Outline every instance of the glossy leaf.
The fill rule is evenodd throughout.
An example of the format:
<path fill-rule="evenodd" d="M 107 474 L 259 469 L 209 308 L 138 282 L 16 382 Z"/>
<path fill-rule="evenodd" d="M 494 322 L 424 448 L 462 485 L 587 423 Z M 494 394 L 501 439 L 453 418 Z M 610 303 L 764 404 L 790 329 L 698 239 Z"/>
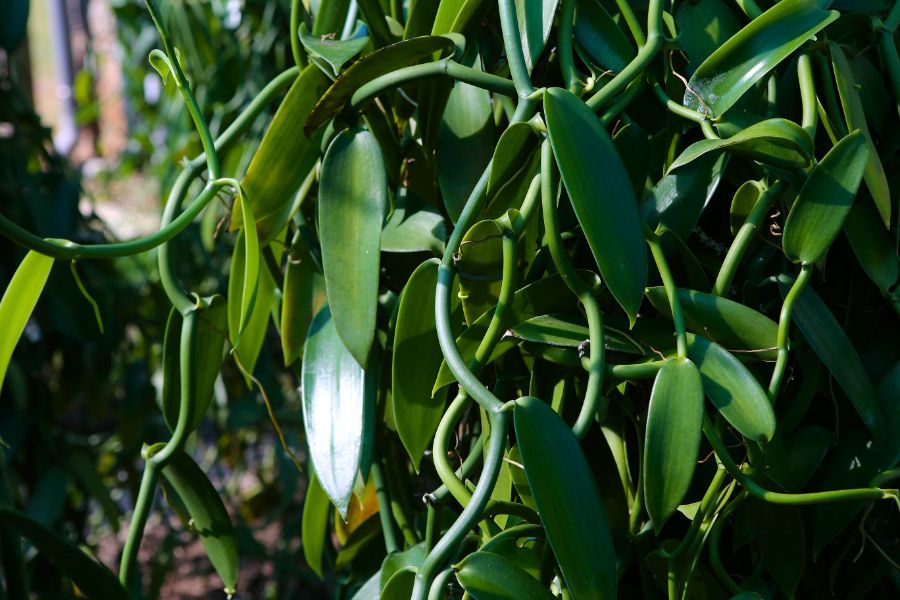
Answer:
<path fill-rule="evenodd" d="M 466 83 L 456 82 L 450 93 L 437 134 L 436 157 L 439 184 L 445 208 L 451 219 L 456 222 L 475 185 L 491 159 L 493 146 L 496 139 L 490 92 Z M 462 63 L 481 71 L 480 57 L 474 50 L 468 52 Z"/>
<path fill-rule="evenodd" d="M 507 128 L 500 137 L 493 152 L 487 190 L 488 197 L 493 195 L 514 176 L 517 171 L 521 170 L 529 155 L 536 150 L 538 138 L 534 133 L 530 125 L 526 123 L 514 123 Z"/>
<path fill-rule="evenodd" d="M 687 334 L 688 356 L 698 367 L 702 377 L 704 393 L 716 407 L 725 419 L 744 436 L 755 441 L 762 442 L 771 439 L 774 434 L 776 425 L 775 416 L 767 395 L 754 376 L 730 353 L 720 346 L 698 335 Z"/>
<path fill-rule="evenodd" d="M 410 66 L 422 60 L 438 54 L 447 54 L 455 48 L 451 38 L 435 36 L 424 36 L 399 42 L 382 48 L 365 56 L 351 65 L 325 90 L 318 92 L 313 100 L 315 106 L 293 123 L 305 122 L 303 131 L 308 137 L 332 117 L 340 112 L 356 90 L 373 79 L 403 67 Z M 289 128 L 292 136 L 299 137 L 295 129 Z"/>
<path fill-rule="evenodd" d="M 784 227 L 783 248 L 786 256 L 795 262 L 810 263 L 816 262 L 823 256 L 839 233 L 849 212 L 864 174 L 868 152 L 865 139 L 861 132 L 855 131 L 838 142 L 816 166 L 809 175 L 789 213 Z"/>
<path fill-rule="evenodd" d="M 326 304 L 313 320 L 307 337 L 301 374 L 301 389 L 304 425 L 312 463 L 320 484 L 333 503 L 345 518 L 353 488 L 364 457 L 372 441 L 369 429 L 374 400 L 371 381 L 339 338 L 329 308 Z"/>
<path fill-rule="evenodd" d="M 522 47 L 527 68 L 531 71 L 542 53 L 550 34 L 559 0 L 515 0 L 515 7 Z"/>
<path fill-rule="evenodd" d="M 358 27 L 356 31 L 347 39 L 332 39 L 328 37 L 312 35 L 307 28 L 305 23 L 301 23 L 299 30 L 299 37 L 304 47 L 309 53 L 322 59 L 330 66 L 334 77 L 338 76 L 342 67 L 365 48 L 369 43 L 369 38 L 364 34 L 364 30 Z"/>
<path fill-rule="evenodd" d="M 865 424 L 878 439 L 883 439 L 886 433 L 883 418 L 876 402 L 875 391 L 863 364 L 852 343 L 828 307 L 811 288 L 807 287 L 796 298 L 793 311 L 793 319 L 807 341 L 835 378 L 854 406 Z M 792 282 L 783 276 L 778 282 L 783 296 L 787 294 Z"/>
<path fill-rule="evenodd" d="M 310 137 L 298 134 L 296 128 L 298 123 L 304 122 L 318 99 L 326 90 L 328 79 L 316 66 L 310 65 L 303 70 L 286 95 L 268 128 L 253 158 L 241 183 L 256 221 L 260 245 L 267 245 L 287 224 L 295 195 L 319 157 L 320 136 Z M 232 231 L 242 226 L 243 222 L 240 204 L 236 202 L 231 222 Z"/>
<path fill-rule="evenodd" d="M 334 326 L 345 346 L 361 367 L 365 368 L 374 339 L 379 275 L 381 229 L 388 201 L 388 191 L 384 165 L 379 145 L 372 134 L 364 129 L 343 131 L 331 142 L 323 160 L 318 197 L 318 220 L 325 284 Z"/>
<path fill-rule="evenodd" d="M 397 202 L 381 233 L 381 251 L 386 252 L 404 253 L 421 252 L 426 251 L 436 255 L 442 255 L 444 250 L 444 241 L 446 237 L 446 228 L 443 216 L 433 208 L 424 206 L 415 206 L 414 200 L 408 190 L 402 188 L 397 195 Z"/>
<path fill-rule="evenodd" d="M 616 557 L 605 513 L 592 472 L 577 440 L 568 425 L 546 404 L 534 397 L 525 397 L 516 401 L 514 413 L 515 432 L 528 482 L 549 541 L 569 590 L 574 598 L 616 599 Z"/>
<path fill-rule="evenodd" d="M 24 538 L 49 560 L 57 566 L 64 575 L 73 581 L 84 596 L 90 600 L 127 600 L 131 597 L 120 584 L 116 576 L 105 567 L 92 558 L 75 545 L 40 523 L 17 511 L 0 506 L 0 527 Z"/>
<path fill-rule="evenodd" d="M 680 288 L 677 291 L 687 329 L 714 341 L 732 352 L 763 360 L 774 361 L 777 355 L 777 336 L 778 324 L 762 314 L 739 303 L 722 297 L 691 290 Z M 660 286 L 647 288 L 647 297 L 656 309 L 671 319 L 671 311 L 665 289 Z"/>
<path fill-rule="evenodd" d="M 840 47 L 833 42 L 829 42 L 835 78 L 848 131 L 859 130 L 863 136 L 868 149 L 864 175 L 867 187 L 885 226 L 890 227 L 892 200 L 887 179 L 881 159 L 870 134 L 863 106 L 850 64 Z"/>
<path fill-rule="evenodd" d="M 647 258 L 637 205 L 627 173 L 601 121 L 585 104 L 567 90 L 552 88 L 545 93 L 545 110 L 549 137 L 561 175 L 576 215 L 599 268 L 604 283 L 634 323 L 647 279 Z"/>
<path fill-rule="evenodd" d="M 423 454 L 430 444 L 442 416 L 447 392 L 442 391 L 432 396 L 432 388 L 443 359 L 436 332 L 434 302 L 439 261 L 432 259 L 421 264 L 412 275 L 401 293 L 395 329 L 392 371 L 392 405 L 395 425 L 400 438 L 417 472 Z"/>
<path fill-rule="evenodd" d="M 696 2 L 684 2 L 679 4 L 676 13 L 676 22 L 678 29 L 678 44 L 688 57 L 688 68 L 691 73 L 741 28 L 741 23 L 735 14 L 730 2 L 721 0 L 700 0 Z"/>
<path fill-rule="evenodd" d="M 684 105 L 712 116 L 721 116 L 730 108 L 758 81 L 767 75 L 772 69 L 839 16 L 837 12 L 824 10 L 818 0 L 796 0 L 789 2 L 780 2 L 760 16 L 753 20 L 736 34 L 727 40 L 698 67 L 691 78 L 684 96 Z"/>
<path fill-rule="evenodd" d="M 270 316 L 270 310 L 275 288 L 274 282 L 266 269 L 259 273 L 257 290 L 245 324 L 241 327 L 243 304 L 242 300 L 245 287 L 243 283 L 246 272 L 245 245 L 242 240 L 245 232 L 241 231 L 235 246 L 228 279 L 228 305 L 227 309 L 229 340 L 233 346 L 232 352 L 237 355 L 243 369 L 249 373 L 253 372 L 263 344 Z M 245 380 L 248 386 L 252 383 L 245 374 Z"/>
<path fill-rule="evenodd" d="M 619 73 L 632 59 L 635 54 L 634 48 L 625 35 L 601 3 L 596 0 L 577 0 L 574 27 L 575 40 L 596 65 Z"/>
<path fill-rule="evenodd" d="M 200 467 L 184 452 L 175 451 L 162 471 L 162 475 L 181 501 L 191 520 L 191 528 L 198 534 L 210 561 L 224 583 L 226 594 L 233 594 L 236 588 L 239 566 L 239 557 L 234 528 L 227 511 L 218 493 Z M 161 450 L 164 444 L 157 444 L 148 449 L 148 457 Z"/>
<path fill-rule="evenodd" d="M 432 34 L 437 35 L 449 33 L 463 33 L 469 26 L 491 3 L 486 0 L 441 0 L 438 10 L 433 23 Z"/>
<path fill-rule="evenodd" d="M 680 239 L 686 239 L 693 229 L 703 210 L 717 189 L 727 163 L 728 155 L 724 153 L 710 153 L 677 170 L 667 174 L 657 183 L 650 195 L 641 205 L 641 215 L 648 226 L 654 229 L 659 225 L 671 229 Z"/>
<path fill-rule="evenodd" d="M 406 600 L 412 597 L 412 593 L 415 580 L 416 570 L 411 567 L 404 567 L 393 574 L 386 584 L 383 588 L 380 596 L 380 600 Z"/>
<path fill-rule="evenodd" d="M 179 357 L 182 351 L 192 352 L 193 371 L 187 375 L 193 379 L 190 388 L 195 396 L 191 404 L 195 408 L 188 421 L 188 431 L 196 430 L 212 401 L 215 383 L 221 368 L 226 341 L 227 311 L 226 303 L 222 297 L 217 295 L 205 300 L 185 317 L 174 310 L 170 313 L 164 340 L 162 406 L 165 422 L 172 432 L 176 427 L 182 395 L 181 373 Z M 185 333 L 185 327 L 192 329 L 191 333 Z M 189 348 L 184 348 L 184 343 L 190 343 Z"/>
<path fill-rule="evenodd" d="M 467 556 L 454 567 L 458 581 L 465 591 L 476 600 L 550 600 L 555 597 L 537 580 L 507 558 L 490 552 L 478 551 Z"/>
<path fill-rule="evenodd" d="M 732 235 L 736 235 L 744 223 L 764 190 L 761 182 L 750 180 L 743 183 L 738 189 L 733 197 L 730 210 L 730 228 Z"/>
<path fill-rule="evenodd" d="M 703 405 L 703 386 L 699 370 L 689 359 L 672 359 L 666 361 L 658 373 L 652 389 L 648 411 L 642 473 L 646 506 L 655 530 L 659 532 L 668 519 L 681 503 L 690 486 L 697 460 L 701 436 L 704 410 Z"/>
<path fill-rule="evenodd" d="M 309 483 L 303 505 L 301 525 L 301 533 L 303 554 L 307 564 L 322 580 L 323 577 L 323 562 L 327 540 L 328 521 L 331 510 L 330 500 L 318 481 L 315 472 L 311 471 L 309 477 Z"/>
<path fill-rule="evenodd" d="M 797 123 L 781 118 L 773 118 L 749 126 L 729 138 L 707 139 L 696 142 L 687 148 L 672 164 L 669 168 L 670 173 L 709 153 L 724 150 L 763 163 L 784 168 L 803 168 L 810 164 L 813 154 L 813 144 L 807 133 Z"/>
<path fill-rule="evenodd" d="M 54 261 L 50 257 L 31 251 L 26 254 L 9 283 L 0 300 L 0 323 L 3 323 L 3 332 L 0 336 L 0 389 L 1 389 L 11 357 L 45 285 Z"/>
<path fill-rule="evenodd" d="M 540 315 L 526 320 L 512 326 L 508 330 L 504 337 L 511 337 L 530 342 L 568 348 L 581 348 L 589 339 L 589 331 L 585 318 L 576 313 L 566 312 Z M 644 348 L 625 332 L 604 323 L 604 343 L 607 350 L 641 355 L 645 354 Z"/>
<path fill-rule="evenodd" d="M 854 202 L 844 224 L 844 231 L 861 267 L 884 295 L 900 280 L 900 260 L 897 256 L 894 243 L 888 231 L 884 229 L 875 211 L 863 202 Z"/>
<path fill-rule="evenodd" d="M 285 365 L 289 365 L 302 356 L 304 344 L 311 320 L 325 302 L 326 296 L 324 277 L 316 269 L 305 243 L 299 238 L 291 250 L 287 261 L 282 292 L 280 329 L 282 349 Z"/>
<path fill-rule="evenodd" d="M 574 309 L 576 301 L 559 276 L 550 276 L 520 289 L 514 294 L 507 313 L 508 323 L 515 324 L 542 314 Z M 493 309 L 483 314 L 466 329 L 455 341 L 464 360 L 471 360 L 484 336 L 493 315 Z M 456 380 L 445 363 L 443 363 L 434 386 L 434 392 Z M 511 341 L 501 341 L 494 350 L 488 362 L 510 349 L 515 344 Z M 584 272 L 585 279 L 589 281 L 594 278 L 589 274 Z"/>

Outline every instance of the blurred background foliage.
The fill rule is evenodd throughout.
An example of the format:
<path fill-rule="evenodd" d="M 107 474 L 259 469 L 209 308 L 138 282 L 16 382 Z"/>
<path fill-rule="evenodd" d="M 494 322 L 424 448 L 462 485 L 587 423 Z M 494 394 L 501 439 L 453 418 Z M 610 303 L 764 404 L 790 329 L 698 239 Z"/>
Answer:
<path fill-rule="evenodd" d="M 154 230 L 162 205 L 183 161 L 199 154 L 200 144 L 175 86 L 165 87 L 146 61 L 150 50 L 158 46 L 158 35 L 141 0 L 31 0 L 10 0 L 0 21 L 0 211 L 37 235 L 94 243 Z M 29 515 L 87 547 L 110 568 L 118 564 L 129 512 L 140 484 L 141 445 L 168 438 L 165 423 L 156 407 L 161 389 L 162 345 L 169 305 L 156 278 L 156 252 L 125 259 L 79 262 L 76 268 L 86 288 L 99 305 L 103 331 L 65 263 L 56 263 L 41 301 L 16 352 L 0 400 L 0 452 L 3 456 L 0 501 L 24 508 Z M 286 598 L 328 595 L 300 557 L 300 508 L 306 481 L 280 448 L 263 404 L 230 363 L 217 385 L 213 409 L 188 448 L 232 507 L 242 553 L 242 591 L 251 598 Z M 288 66 L 289 0 L 159 0 L 214 136 L 221 132 L 264 84 Z M 201 546 L 172 512 L 151 522 L 141 557 L 149 598 L 224 598 Z M 177 239 L 179 275 L 210 292 L 224 292 L 232 236 L 218 236 L 227 207 L 213 202 L 202 218 Z M 267 342 L 255 373 L 267 390 L 290 445 L 298 449 L 300 404 L 293 375 L 274 369 L 282 363 L 277 336 Z M 69 582 L 38 554 L 26 555 L 34 596 L 42 598 L 77 598 Z M 226 172 L 244 171 L 269 119 L 260 117 L 244 140 L 222 157 Z M 0 289 L 4 289 L 25 252 L 0 237 Z M 70 110 L 78 136 L 73 143 L 59 139 Z M 64 19 L 68 36 L 54 38 L 53 19 Z M 117 112 L 124 113 L 126 128 L 108 132 Z M 50 106 L 52 129 L 33 105 Z M 102 92 L 111 67 L 118 89 Z M 96 31 L 113 25 L 115 38 L 102 40 Z M 27 37 L 21 11 L 30 12 Z M 46 61 L 51 44 L 55 63 Z"/>

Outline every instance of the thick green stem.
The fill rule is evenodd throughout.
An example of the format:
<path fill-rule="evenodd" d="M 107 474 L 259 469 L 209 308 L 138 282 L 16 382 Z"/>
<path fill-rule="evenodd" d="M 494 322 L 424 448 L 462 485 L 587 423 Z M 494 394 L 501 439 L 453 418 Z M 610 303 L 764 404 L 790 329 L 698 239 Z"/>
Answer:
<path fill-rule="evenodd" d="M 666 291 L 672 314 L 676 337 L 677 356 L 682 359 L 687 356 L 687 348 L 684 318 L 676 286 L 658 236 L 644 224 L 644 233 Z"/>
<path fill-rule="evenodd" d="M 296 66 L 302 68 L 306 66 L 307 62 L 304 50 L 300 42 L 299 35 L 299 29 L 301 22 L 305 20 L 306 14 L 306 9 L 303 0 L 291 0 L 290 25 L 290 38 L 292 54 Z"/>
<path fill-rule="evenodd" d="M 631 0 L 616 0 L 616 3 L 637 45 L 641 46 L 645 43 L 646 39 L 637 17 L 631 6 Z"/>
<path fill-rule="evenodd" d="M 389 554 L 396 552 L 400 549 L 397 539 L 393 522 L 391 518 L 391 504 L 380 459 L 376 458 L 371 465 L 371 473 L 375 487 L 379 510 L 379 515 L 385 544 L 386 552 Z"/>
<path fill-rule="evenodd" d="M 782 182 L 778 181 L 774 184 L 761 192 L 756 203 L 738 232 L 723 261 L 712 290 L 712 295 L 726 296 L 737 270 L 759 227 L 767 215 L 783 186 Z"/>
<path fill-rule="evenodd" d="M 812 264 L 805 263 L 801 266 L 801 271 L 785 298 L 781 309 L 777 337 L 777 357 L 776 362 L 768 390 L 770 402 L 775 403 L 781 386 L 788 359 L 788 337 L 793 307 L 796 300 L 808 283 L 812 269 Z"/>
<path fill-rule="evenodd" d="M 515 0 L 498 0 L 500 22 L 507 61 L 517 94 L 523 99 L 529 97 L 535 91 L 531 81 L 524 55 L 516 11 Z"/>
<path fill-rule="evenodd" d="M 572 93 L 578 94 L 583 86 L 575 65 L 573 49 L 573 42 L 574 36 L 573 25 L 576 0 L 562 0 L 559 12 L 559 28 L 557 36 L 557 43 L 561 70 L 565 87 Z"/>
<path fill-rule="evenodd" d="M 709 120 L 706 116 L 697 111 L 684 106 L 670 98 L 666 92 L 655 78 L 650 77 L 651 87 L 655 97 L 671 112 L 676 115 L 699 124 Z"/>
<path fill-rule="evenodd" d="M 605 86 L 590 97 L 587 102 L 588 106 L 596 111 L 602 108 L 628 86 L 631 82 L 642 74 L 662 46 L 663 41 L 662 26 L 662 17 L 664 4 L 663 0 L 651 0 L 648 10 L 648 18 L 647 39 L 634 59 Z"/>
<path fill-rule="evenodd" d="M 434 439 L 432 457 L 435 469 L 445 488 L 461 506 L 465 507 L 471 499 L 471 494 L 464 484 L 461 478 L 457 476 L 448 459 L 448 449 L 452 432 L 469 403 L 469 397 L 464 392 L 460 392 L 446 410 L 439 423 Z M 437 499 L 433 494 L 430 500 L 430 504 L 436 503 Z"/>
<path fill-rule="evenodd" d="M 554 176 L 554 158 L 549 140 L 544 140 L 541 150 L 541 183 L 543 215 L 545 230 L 545 242 L 558 273 L 572 293 L 577 297 L 584 308 L 588 321 L 590 354 L 586 367 L 589 375 L 583 404 L 573 428 L 573 432 L 579 440 L 586 434 L 603 401 L 602 389 L 605 372 L 605 343 L 602 316 L 594 291 L 577 273 L 564 248 L 558 221 L 557 206 L 557 187 Z"/>
<path fill-rule="evenodd" d="M 802 108 L 802 126 L 809 136 L 811 140 L 815 140 L 818 121 L 818 116 L 816 96 L 815 83 L 812 67 L 812 62 L 808 53 L 804 53 L 798 59 L 797 68 Z"/>

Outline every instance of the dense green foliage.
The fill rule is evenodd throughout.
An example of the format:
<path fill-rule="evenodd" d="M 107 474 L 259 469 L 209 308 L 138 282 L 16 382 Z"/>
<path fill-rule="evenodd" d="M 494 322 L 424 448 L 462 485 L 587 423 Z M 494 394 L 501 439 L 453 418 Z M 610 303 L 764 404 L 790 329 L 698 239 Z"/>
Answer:
<path fill-rule="evenodd" d="M 163 377 L 158 425 L 132 437 L 131 454 L 143 442 L 142 476 L 132 482 L 131 516 L 117 579 L 15 502 L 0 510 L 4 574 L 11 597 L 33 584 L 17 535 L 28 540 L 86 593 L 101 597 L 153 595 L 141 577 L 138 553 L 158 490 L 201 542 L 227 593 L 243 591 L 238 560 L 245 555 L 239 506 L 215 487 L 191 452 L 210 407 L 225 415 L 224 438 L 242 397 L 257 389 L 269 413 L 284 454 L 309 477 L 294 553 L 340 598 L 540 598 L 896 597 L 897 590 L 900 435 L 900 239 L 897 167 L 900 136 L 900 62 L 895 43 L 900 3 L 873 1 L 632 0 L 333 0 L 290 4 L 290 36 L 259 50 L 295 61 L 251 97 L 234 90 L 236 110 L 220 112 L 198 93 L 210 79 L 190 28 L 168 26 L 184 17 L 146 1 L 162 47 L 148 52 L 151 66 L 182 97 L 203 153 L 185 164 L 171 187 L 159 233 L 129 242 L 87 243 L 44 233 L 41 214 L 0 216 L 0 235 L 29 250 L 0 302 L 0 379 L 45 283 L 52 262 L 158 254 L 159 283 L 168 301 L 157 318 Z M 213 223 L 222 209 L 215 199 L 228 201 L 228 244 L 208 233 L 191 253 L 182 253 L 195 219 Z M 20 406 L 27 402 L 14 353 L 7 383 Z M 243 145 L 272 104 L 278 105 L 257 148 Z M 294 494 L 296 472 L 280 480 L 285 498 Z M 229 249 L 229 267 L 201 260 Z M 224 398 L 215 390 L 221 373 L 230 375 Z M 268 395 L 277 380 L 298 391 Z M 301 429 L 305 453 L 289 449 Z M 281 525 L 296 535 L 297 515 Z M 84 572 L 103 571 L 85 588 Z M 271 358 L 276 332 L 282 357 Z M 248 160 L 226 160 L 238 148 Z M 299 398 L 299 413 L 284 410 Z"/>

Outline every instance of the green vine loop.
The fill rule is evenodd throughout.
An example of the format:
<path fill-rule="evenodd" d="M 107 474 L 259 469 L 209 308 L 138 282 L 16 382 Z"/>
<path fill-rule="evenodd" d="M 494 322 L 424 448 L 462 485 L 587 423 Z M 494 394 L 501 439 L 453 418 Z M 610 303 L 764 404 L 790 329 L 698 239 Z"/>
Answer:
<path fill-rule="evenodd" d="M 638 53 L 632 61 L 605 86 L 591 96 L 587 101 L 588 106 L 596 111 L 602 108 L 627 87 L 635 79 L 641 76 L 662 46 L 663 41 L 662 26 L 662 19 L 664 4 L 664 0 L 651 0 L 648 10 L 648 22 L 646 43 L 642 44 Z"/>
<path fill-rule="evenodd" d="M 462 390 L 451 403 L 443 414 L 434 437 L 432 458 L 435 469 L 446 490 L 464 508 L 471 500 L 471 493 L 462 482 L 462 472 L 458 476 L 450 464 L 447 456 L 451 436 L 456 424 L 463 414 L 469 403 L 469 396 Z M 437 491 L 427 498 L 429 506 L 438 502 Z M 470 453 L 470 457 L 475 453 Z"/>
<path fill-rule="evenodd" d="M 508 63 L 517 94 L 522 99 L 526 99 L 535 92 L 527 67 L 521 41 L 519 25 L 516 11 L 515 0 L 498 0 L 500 21 L 504 46 Z"/>
<path fill-rule="evenodd" d="M 590 355 L 587 361 L 588 380 L 583 404 L 573 428 L 573 432 L 578 439 L 582 439 L 587 432 L 603 402 L 602 388 L 606 368 L 605 359 L 605 337 L 601 312 L 594 291 L 577 273 L 564 248 L 558 221 L 557 206 L 557 186 L 554 179 L 554 157 L 549 140 L 544 139 L 541 149 L 541 189 L 545 238 L 553 263 L 563 281 L 584 307 L 588 322 Z"/>
<path fill-rule="evenodd" d="M 785 298 L 781 310 L 777 335 L 777 355 L 776 362 L 770 382 L 768 393 L 771 404 L 775 403 L 780 389 L 787 364 L 788 354 L 788 337 L 793 307 L 796 300 L 808 283 L 812 270 L 813 264 L 804 263 L 799 274 Z"/>

